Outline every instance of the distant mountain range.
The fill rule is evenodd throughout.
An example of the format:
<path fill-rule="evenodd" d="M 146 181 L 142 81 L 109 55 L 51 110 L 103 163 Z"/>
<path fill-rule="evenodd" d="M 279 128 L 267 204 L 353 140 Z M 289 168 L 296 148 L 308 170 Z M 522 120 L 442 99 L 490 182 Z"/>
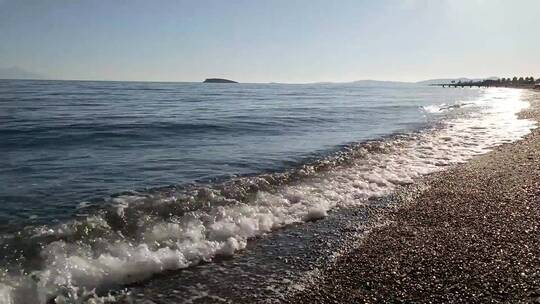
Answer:
<path fill-rule="evenodd" d="M 388 81 L 370 80 L 361 80 L 352 82 L 354 84 L 369 86 L 405 86 L 413 84 L 409 82 L 392 81 Z"/>
<path fill-rule="evenodd" d="M 23 69 L 19 67 L 11 67 L 7 68 L 0 68 L 0 79 L 45 79 L 46 77 L 42 75 L 35 73 L 30 72 Z"/>
<path fill-rule="evenodd" d="M 412 82 L 410 82 L 390 81 L 374 80 L 356 80 L 358 81 L 346 82 L 320 82 L 310 83 L 313 84 L 354 84 L 362 86 L 408 86 L 416 84 Z"/>
<path fill-rule="evenodd" d="M 347 83 L 365 86 L 402 86 L 419 85 L 442 84 L 448 84 L 452 82 L 460 82 L 479 81 L 487 79 L 498 79 L 498 77 L 478 78 L 475 79 L 462 77 L 460 78 L 451 78 L 431 79 L 422 81 L 414 82 L 391 81 L 371 80 L 360 80 Z M 15 67 L 0 68 L 0 79 L 48 79 L 47 76 L 31 72 L 19 67 L 13 66 Z M 224 82 L 229 80 L 221 79 L 208 79 L 204 82 Z M 317 82 L 316 84 L 331 84 L 335 82 Z"/>

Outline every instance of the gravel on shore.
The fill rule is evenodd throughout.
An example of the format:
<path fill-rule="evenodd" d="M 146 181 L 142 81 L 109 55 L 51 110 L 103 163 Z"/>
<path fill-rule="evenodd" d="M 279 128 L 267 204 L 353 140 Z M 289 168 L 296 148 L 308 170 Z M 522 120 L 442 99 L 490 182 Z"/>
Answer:
<path fill-rule="evenodd" d="M 461 303 L 512 302 L 540 302 L 540 130 L 536 129 L 524 139 L 516 143 L 504 145 L 467 163 L 429 177 L 423 186 L 424 190 L 412 199 L 407 199 L 407 195 L 397 195 L 395 207 L 388 215 L 389 224 L 375 229 L 361 240 L 355 249 L 339 258 L 336 263 L 327 267 L 316 282 L 286 300 L 290 303 L 371 303 L 386 302 Z M 540 93 L 534 93 L 531 109 L 522 114 L 540 122 Z"/>

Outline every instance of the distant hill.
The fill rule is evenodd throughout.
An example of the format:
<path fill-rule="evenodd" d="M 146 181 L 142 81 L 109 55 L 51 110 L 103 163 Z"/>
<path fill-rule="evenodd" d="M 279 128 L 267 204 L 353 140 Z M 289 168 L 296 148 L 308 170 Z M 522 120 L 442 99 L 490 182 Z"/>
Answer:
<path fill-rule="evenodd" d="M 30 72 L 18 67 L 10 67 L 8 68 L 0 68 L 0 79 L 43 79 L 46 78 L 42 75 L 35 73 Z"/>
<path fill-rule="evenodd" d="M 498 79 L 498 77 L 478 78 L 468 78 L 462 77 L 460 78 L 452 78 L 434 79 L 426 80 L 417 82 L 417 84 L 427 85 L 434 84 L 448 84 L 453 82 L 451 81 L 457 82 L 461 81 L 462 82 L 476 81 L 489 80 L 493 80 Z"/>
<path fill-rule="evenodd" d="M 238 82 L 231 80 L 219 78 L 208 78 L 204 80 L 204 83 L 238 83 Z"/>
<path fill-rule="evenodd" d="M 350 83 L 359 85 L 368 86 L 409 86 L 414 84 L 415 83 L 406 82 L 394 81 L 390 81 L 370 80 L 357 80 L 359 81 L 354 81 Z"/>
<path fill-rule="evenodd" d="M 312 84 L 320 84 L 324 85 L 333 84 L 353 84 L 361 86 L 410 86 L 415 84 L 416 83 L 407 82 L 391 81 L 369 80 L 356 80 L 358 81 L 346 82 L 321 82 L 309 83 Z"/>

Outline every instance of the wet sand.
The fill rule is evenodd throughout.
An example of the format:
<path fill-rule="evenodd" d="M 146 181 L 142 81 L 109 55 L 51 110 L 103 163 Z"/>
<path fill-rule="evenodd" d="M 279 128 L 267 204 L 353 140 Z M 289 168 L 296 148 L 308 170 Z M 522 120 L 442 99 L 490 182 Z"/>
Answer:
<path fill-rule="evenodd" d="M 536 129 L 522 141 L 501 146 L 489 153 L 478 157 L 467 163 L 429 177 L 422 184 L 403 191 L 394 196 L 394 207 L 387 215 L 390 224 L 374 230 L 355 244 L 353 249 L 322 271 L 322 275 L 311 285 L 287 299 L 287 303 L 319 303 L 442 302 L 462 303 L 493 302 L 540 302 L 540 130 Z M 532 107 L 521 115 L 540 121 L 540 92 L 536 92 L 531 101 Z"/>

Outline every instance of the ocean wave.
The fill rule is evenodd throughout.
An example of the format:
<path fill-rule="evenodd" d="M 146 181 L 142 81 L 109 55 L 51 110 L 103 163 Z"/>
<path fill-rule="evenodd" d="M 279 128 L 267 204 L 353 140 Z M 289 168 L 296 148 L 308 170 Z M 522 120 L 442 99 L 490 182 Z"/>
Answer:
<path fill-rule="evenodd" d="M 476 104 L 475 102 L 458 102 L 450 105 L 445 103 L 429 105 L 420 107 L 426 112 L 429 113 L 441 113 L 452 110 L 458 109 Z"/>
<path fill-rule="evenodd" d="M 400 186 L 412 183 L 420 177 L 452 165 L 465 162 L 474 156 L 490 151 L 494 146 L 519 140 L 537 126 L 535 122 L 517 117 L 517 113 L 528 106 L 518 90 L 494 90 L 477 102 L 486 106 L 480 111 L 444 121 L 436 128 L 382 140 L 350 145 L 331 156 L 286 172 L 236 178 L 217 184 L 162 188 L 144 192 L 129 192 L 106 199 L 106 205 L 89 211 L 87 217 L 60 224 L 35 227 L 3 239 L 1 247 L 16 252 L 4 269 L 0 283 L 0 303 L 46 303 L 49 299 L 81 303 L 105 293 L 109 288 L 143 280 L 165 271 L 186 268 L 204 261 L 208 262 L 219 256 L 229 256 L 246 247 L 249 240 L 289 225 L 323 218 L 335 208 L 367 205 L 370 198 L 386 196 Z M 82 210 L 93 207 L 81 206 Z"/>

